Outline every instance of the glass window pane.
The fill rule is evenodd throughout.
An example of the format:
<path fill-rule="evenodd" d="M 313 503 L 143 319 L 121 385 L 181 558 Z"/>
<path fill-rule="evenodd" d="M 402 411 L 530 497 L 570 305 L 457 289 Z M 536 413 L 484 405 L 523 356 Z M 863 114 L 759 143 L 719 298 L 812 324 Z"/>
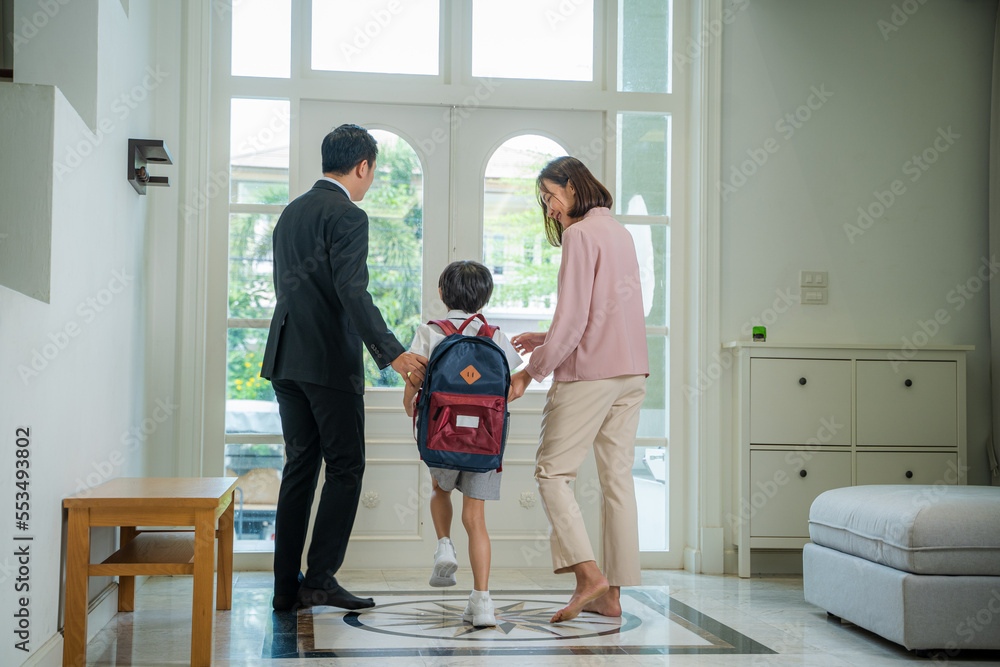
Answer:
<path fill-rule="evenodd" d="M 353 72 L 437 75 L 439 71 L 439 0 L 354 0 L 348 3 L 341 0 L 312 0 L 312 69 Z"/>
<path fill-rule="evenodd" d="M 418 156 L 410 144 L 393 133 L 384 130 L 372 129 L 371 133 L 378 143 L 379 151 L 374 182 L 361 204 L 369 218 L 369 291 L 389 327 L 405 347 L 409 347 L 417 326 L 421 323 L 422 249 L 423 224 L 422 211 L 422 169 Z M 366 387 L 403 387 L 402 378 L 389 367 L 380 371 L 369 355 L 365 354 Z"/>
<path fill-rule="evenodd" d="M 277 78 L 290 77 L 291 0 L 240 0 L 232 2 L 232 75 Z"/>
<path fill-rule="evenodd" d="M 637 506 L 639 510 L 639 551 L 663 551 L 668 549 L 667 539 L 668 521 L 667 504 L 668 500 L 667 487 L 669 477 L 668 470 L 668 452 L 666 447 L 637 447 L 635 459 L 632 470 L 634 480 Z"/>
<path fill-rule="evenodd" d="M 669 423 L 669 414 L 667 408 L 669 404 L 669 371 L 668 338 L 663 336 L 647 336 L 650 374 L 646 384 L 646 396 L 641 408 L 637 437 L 667 438 Z"/>
<path fill-rule="evenodd" d="M 619 0 L 619 37 L 620 51 L 618 81 L 618 91 L 630 92 L 671 93 L 671 66 L 670 51 L 672 2 L 661 0 Z"/>
<path fill-rule="evenodd" d="M 548 329 L 555 309 L 558 272 L 562 251 L 546 242 L 541 210 L 537 202 L 535 181 L 542 168 L 553 159 L 567 154 L 564 148 L 551 139 L 537 135 L 522 135 L 507 140 L 491 156 L 486 168 L 484 182 L 484 262 L 493 274 L 494 290 L 484 314 L 490 323 L 499 326 L 509 337 L 527 331 L 544 331 Z M 532 384 L 531 389 L 545 389 L 552 383 L 548 380 L 541 384 Z"/>
<path fill-rule="evenodd" d="M 616 210 L 619 214 L 637 215 L 669 215 L 670 145 L 670 115 L 631 113 L 618 113 L 617 177 Z"/>
<path fill-rule="evenodd" d="M 504 0 L 473 0 L 472 76 L 485 77 L 584 81 L 593 81 L 594 35 L 594 0 Z"/>
<path fill-rule="evenodd" d="M 232 214 L 230 218 L 229 285 L 228 294 L 229 318 L 271 318 L 275 303 L 272 273 L 272 232 L 278 216 L 263 214 Z"/>
<path fill-rule="evenodd" d="M 268 330 L 259 328 L 229 328 L 228 333 L 227 370 L 226 433 L 251 433 L 282 434 L 281 425 L 274 392 L 270 382 L 259 377 Z"/>
<path fill-rule="evenodd" d="M 290 105 L 288 100 L 235 98 L 231 103 L 231 150 L 230 201 L 234 203 L 253 204 L 279 204 L 288 202 L 289 147 L 290 143 Z"/>
<path fill-rule="evenodd" d="M 667 326 L 669 322 L 670 229 L 664 225 L 625 225 L 633 238 L 638 260 L 645 316 L 647 326 Z"/>
<path fill-rule="evenodd" d="M 240 552 L 273 551 L 276 506 L 283 465 L 283 444 L 243 444 L 227 443 L 225 447 L 225 475 L 237 477 L 234 514 L 235 550 Z"/>

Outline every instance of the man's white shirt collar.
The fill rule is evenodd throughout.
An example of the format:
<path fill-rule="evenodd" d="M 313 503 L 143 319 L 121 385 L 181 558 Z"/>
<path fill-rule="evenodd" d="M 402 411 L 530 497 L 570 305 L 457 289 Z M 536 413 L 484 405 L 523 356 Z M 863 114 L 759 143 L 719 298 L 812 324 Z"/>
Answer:
<path fill-rule="evenodd" d="M 349 200 L 351 199 L 351 195 L 347 188 L 343 184 L 338 181 L 334 179 L 329 177 L 323 176 L 322 179 L 332 183 L 340 187 L 348 196 Z"/>

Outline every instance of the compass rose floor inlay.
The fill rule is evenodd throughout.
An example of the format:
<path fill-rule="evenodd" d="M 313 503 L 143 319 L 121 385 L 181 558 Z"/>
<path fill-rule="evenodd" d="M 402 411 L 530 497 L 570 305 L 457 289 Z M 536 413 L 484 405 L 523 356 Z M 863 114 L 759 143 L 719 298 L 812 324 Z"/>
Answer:
<path fill-rule="evenodd" d="M 424 592 L 364 593 L 373 596 L 378 606 L 362 612 L 347 612 L 331 607 L 319 607 L 294 613 L 277 614 L 264 642 L 262 658 L 370 657 L 508 655 L 589 655 L 726 654 L 773 653 L 770 649 L 655 589 L 623 589 L 623 617 L 614 619 L 587 612 L 568 622 L 551 624 L 548 619 L 566 603 L 572 591 L 503 591 L 493 595 L 498 626 L 479 629 L 461 620 L 469 592 Z"/>

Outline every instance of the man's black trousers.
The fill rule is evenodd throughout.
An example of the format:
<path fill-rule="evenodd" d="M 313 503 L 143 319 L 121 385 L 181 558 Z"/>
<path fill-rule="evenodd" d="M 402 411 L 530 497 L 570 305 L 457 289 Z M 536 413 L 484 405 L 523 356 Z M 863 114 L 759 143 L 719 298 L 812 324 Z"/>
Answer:
<path fill-rule="evenodd" d="M 320 464 L 325 461 L 325 478 L 308 552 L 307 569 L 303 586 L 315 589 L 336 589 L 338 584 L 334 575 L 342 565 L 357 511 L 365 462 L 363 396 L 309 383 L 276 378 L 272 383 L 276 394 L 285 442 L 285 462 L 280 486 L 275 524 L 274 591 L 276 595 L 295 595 L 299 587 L 298 576 Z"/>

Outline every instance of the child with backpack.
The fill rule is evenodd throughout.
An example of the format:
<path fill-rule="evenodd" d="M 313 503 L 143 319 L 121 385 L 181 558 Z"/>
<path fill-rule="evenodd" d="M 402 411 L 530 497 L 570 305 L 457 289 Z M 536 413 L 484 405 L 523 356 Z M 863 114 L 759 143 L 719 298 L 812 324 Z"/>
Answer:
<path fill-rule="evenodd" d="M 439 467 L 427 460 L 432 479 L 431 513 L 438 539 L 430 585 L 438 588 L 456 585 L 457 556 L 450 534 L 453 511 L 450 492 L 457 488 L 463 495 L 462 520 L 469 537 L 469 558 L 474 580 L 474 588 L 463 616 L 464 620 L 480 627 L 496 625 L 493 602 L 490 597 L 488 583 L 491 549 L 485 522 L 485 500 L 498 500 L 502 473 L 499 469 L 480 472 Z M 507 364 L 503 387 L 509 386 L 509 374 L 521 364 L 521 358 L 505 335 L 494 327 L 488 327 L 480 312 L 488 302 L 493 290 L 492 276 L 486 266 L 474 261 L 458 261 L 446 266 L 439 279 L 439 295 L 449 311 L 446 319 L 419 325 L 409 352 L 430 358 L 433 352 L 450 334 L 460 333 L 465 336 L 487 335 L 499 348 Z M 417 397 L 417 390 L 407 382 L 403 402 L 408 416 L 413 416 L 423 406 L 427 416 L 426 397 Z M 462 379 L 472 387 L 479 378 L 479 371 L 468 373 L 471 366 L 461 371 Z M 479 425 L 479 418 L 458 416 L 457 427 Z M 433 384 L 430 361 L 424 387 L 425 391 Z M 506 413 L 506 391 L 504 387 L 501 402 L 504 417 Z M 438 358 L 443 358 L 443 347 Z M 494 359 L 498 356 L 494 347 Z"/>

